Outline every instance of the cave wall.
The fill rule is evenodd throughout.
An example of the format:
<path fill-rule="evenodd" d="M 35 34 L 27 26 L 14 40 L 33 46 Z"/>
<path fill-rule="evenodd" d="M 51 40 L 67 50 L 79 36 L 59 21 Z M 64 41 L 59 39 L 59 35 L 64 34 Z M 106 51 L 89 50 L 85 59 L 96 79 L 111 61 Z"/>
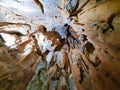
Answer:
<path fill-rule="evenodd" d="M 120 71 L 119 72 L 120 64 L 120 56 L 119 58 L 120 52 L 120 40 L 119 42 L 120 36 L 120 13 L 120 1 L 118 0 L 101 0 L 101 2 L 96 2 L 95 0 L 91 0 L 87 2 L 87 4 L 83 7 L 82 7 L 80 12 L 77 14 L 77 18 L 76 16 L 72 16 L 72 17 L 76 17 L 77 22 L 75 22 L 72 24 L 74 29 L 79 33 L 82 35 L 86 35 L 87 39 L 87 40 L 83 42 L 82 41 L 83 47 L 85 44 L 86 46 L 85 49 L 86 49 L 82 56 L 87 58 L 87 59 L 89 62 L 87 63 L 89 68 L 89 75 L 91 79 L 92 80 L 88 81 L 84 84 L 84 80 L 83 83 L 83 88 L 89 87 L 89 89 L 85 89 L 87 90 L 118 90 L 120 89 L 119 83 L 120 85 L 120 77 L 119 79 Z M 86 42 L 92 43 L 91 44 L 91 45 L 87 45 L 86 44 Z M 73 11 L 73 13 L 69 15 L 75 15 Z M 94 47 L 92 48 L 91 46 L 92 46 Z M 91 85 L 90 85 L 89 84 L 91 83 Z M 91 86 L 91 89 L 90 88 L 90 87 Z"/>
<path fill-rule="evenodd" d="M 75 0 L 74 2 L 80 1 L 72 6 L 77 5 L 73 10 L 71 5 L 70 10 L 65 9 L 68 0 L 62 0 L 62 8 L 61 6 L 62 11 L 61 12 L 64 18 L 68 19 L 68 21 L 72 29 L 76 31 L 79 37 L 76 39 L 66 38 L 69 42 L 63 46 L 60 51 L 52 51 L 51 57 L 49 63 L 46 58 L 48 54 L 46 52 L 42 54 L 41 49 L 43 47 L 38 45 L 40 36 L 41 36 L 40 31 L 30 32 L 25 35 L 27 36 L 19 36 L 19 42 L 16 46 L 16 48 L 11 48 L 5 45 L 3 41 L 0 41 L 0 90 L 57 90 L 120 90 L 120 84 L 120 59 L 119 54 L 120 56 L 120 29 L 119 31 L 120 25 L 120 0 Z M 53 39 L 58 41 L 52 34 L 52 36 L 48 33 L 49 37 L 53 37 Z M 30 47 L 30 51 L 27 52 L 28 47 Z M 29 23 L 31 27 L 35 26 L 30 23 Z M 0 26 L 5 25 L 2 23 L 0 23 Z M 17 26 L 22 25 L 18 23 Z M 10 23 L 4 23 L 9 25 Z M 0 36 L 0 40 L 2 40 L 1 38 Z M 24 38 L 22 38 L 25 37 L 25 41 Z"/>

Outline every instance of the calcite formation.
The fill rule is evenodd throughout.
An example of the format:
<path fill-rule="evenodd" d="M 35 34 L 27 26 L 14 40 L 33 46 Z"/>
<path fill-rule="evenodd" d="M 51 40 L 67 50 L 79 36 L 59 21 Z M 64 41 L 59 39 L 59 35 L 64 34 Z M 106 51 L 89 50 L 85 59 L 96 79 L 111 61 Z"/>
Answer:
<path fill-rule="evenodd" d="M 52 3 L 56 5 L 55 9 L 60 11 L 62 19 L 58 19 L 59 15 L 51 18 L 56 19 L 61 23 L 62 27 L 55 25 L 50 31 L 45 23 L 37 24 L 33 23 L 28 17 L 21 16 L 16 14 L 12 12 L 12 13 L 7 9 L 0 5 L 0 13 L 4 14 L 9 16 L 8 20 L 4 21 L 0 21 L 0 90 L 120 90 L 120 56 L 120 40 L 119 42 L 120 36 L 120 1 L 118 0 L 61 0 L 61 4 L 58 5 L 54 3 Z M 4 38 L 4 34 L 7 34 L 15 38 L 15 43 L 10 46 L 6 45 L 6 39 Z M 38 0 L 32 0 L 35 2 L 34 4 L 38 5 L 44 15 L 45 13 L 45 4 Z M 24 32 L 22 32 L 22 29 L 15 29 L 17 28 L 23 28 Z M 64 21 L 65 19 L 68 23 L 68 24 Z M 18 22 L 14 22 L 14 18 L 16 21 Z M 50 24 L 50 22 L 46 22 Z M 50 1 L 54 2 L 53 0 Z M 10 21 L 13 20 L 13 22 Z"/>

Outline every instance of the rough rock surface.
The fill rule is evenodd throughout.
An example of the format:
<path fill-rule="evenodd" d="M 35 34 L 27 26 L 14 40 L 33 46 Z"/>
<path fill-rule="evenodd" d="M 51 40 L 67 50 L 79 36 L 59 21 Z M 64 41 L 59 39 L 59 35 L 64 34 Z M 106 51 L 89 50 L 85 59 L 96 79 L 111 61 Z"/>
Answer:
<path fill-rule="evenodd" d="M 0 7 L 1 10 L 0 13 L 4 14 L 6 12 L 5 16 L 7 15 L 12 18 L 7 19 L 7 21 L 0 21 L 0 90 L 120 90 L 120 56 L 120 40 L 119 42 L 120 36 L 120 1 L 118 0 L 69 0 L 71 1 L 66 0 L 62 0 L 60 5 L 55 4 L 57 9 L 61 9 L 61 17 L 65 19 L 70 25 L 65 24 L 66 22 L 59 18 L 58 21 L 62 24 L 62 28 L 58 25 L 51 27 L 52 29 L 50 31 L 46 24 L 46 28 L 34 23 L 30 20 L 31 18 L 20 16 L 14 13 L 12 13 L 7 9 L 1 6 Z M 11 46 L 4 45 L 6 41 L 4 37 L 3 39 L 4 34 L 8 34 L 15 38 L 15 44 Z M 13 30 L 17 28 L 24 27 L 20 30 Z M 43 3 L 38 1 L 37 5 L 41 5 Z M 41 9 L 43 12 L 44 9 L 44 2 Z M 13 19 L 13 15 L 15 17 L 16 23 Z M 45 31 L 47 27 L 49 30 Z M 66 35 L 62 38 L 63 34 Z M 58 18 L 57 16 L 52 18 Z M 38 0 L 34 0 L 37 2 Z"/>

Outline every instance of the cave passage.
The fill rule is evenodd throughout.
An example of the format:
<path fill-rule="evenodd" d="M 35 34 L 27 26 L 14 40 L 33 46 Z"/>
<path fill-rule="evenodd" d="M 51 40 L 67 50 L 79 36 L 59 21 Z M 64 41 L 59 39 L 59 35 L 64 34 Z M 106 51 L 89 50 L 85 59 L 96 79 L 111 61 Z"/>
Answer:
<path fill-rule="evenodd" d="M 120 29 L 120 0 L 0 0 L 0 90 L 120 90 Z"/>

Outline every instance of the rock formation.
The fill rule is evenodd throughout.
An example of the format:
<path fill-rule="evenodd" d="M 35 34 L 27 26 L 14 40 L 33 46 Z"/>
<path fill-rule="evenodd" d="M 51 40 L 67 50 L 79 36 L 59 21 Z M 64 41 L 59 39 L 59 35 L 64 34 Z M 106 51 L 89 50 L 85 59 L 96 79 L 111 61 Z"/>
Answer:
<path fill-rule="evenodd" d="M 54 3 L 54 0 L 50 1 L 53 2 L 53 5 L 56 5 L 55 10 L 60 10 L 61 16 L 51 16 L 56 24 L 56 19 L 60 22 L 61 26 L 60 25 L 56 25 L 53 27 L 49 28 L 47 24 L 52 24 L 45 19 L 46 23 L 42 22 L 42 20 L 40 25 L 32 22 L 40 19 L 33 20 L 27 16 L 21 15 L 16 14 L 3 6 L 0 6 L 0 11 L 1 15 L 7 16 L 5 20 L 0 20 L 0 90 L 119 90 L 120 88 L 120 57 L 119 58 L 120 52 L 120 40 L 119 42 L 120 36 L 120 1 L 118 0 L 63 0 L 59 3 Z M 34 4 L 39 6 L 43 14 L 47 13 L 46 12 L 45 3 L 50 3 L 42 0 L 41 1 L 37 0 L 33 0 Z M 4 36 L 4 34 L 10 35 L 11 37 L 15 39 L 14 44 L 10 45 L 10 46 L 5 43 L 8 42 Z M 54 12 L 54 15 L 56 15 L 57 12 Z M 15 23 L 14 18 L 16 21 Z M 64 18 L 66 21 L 65 23 Z"/>

